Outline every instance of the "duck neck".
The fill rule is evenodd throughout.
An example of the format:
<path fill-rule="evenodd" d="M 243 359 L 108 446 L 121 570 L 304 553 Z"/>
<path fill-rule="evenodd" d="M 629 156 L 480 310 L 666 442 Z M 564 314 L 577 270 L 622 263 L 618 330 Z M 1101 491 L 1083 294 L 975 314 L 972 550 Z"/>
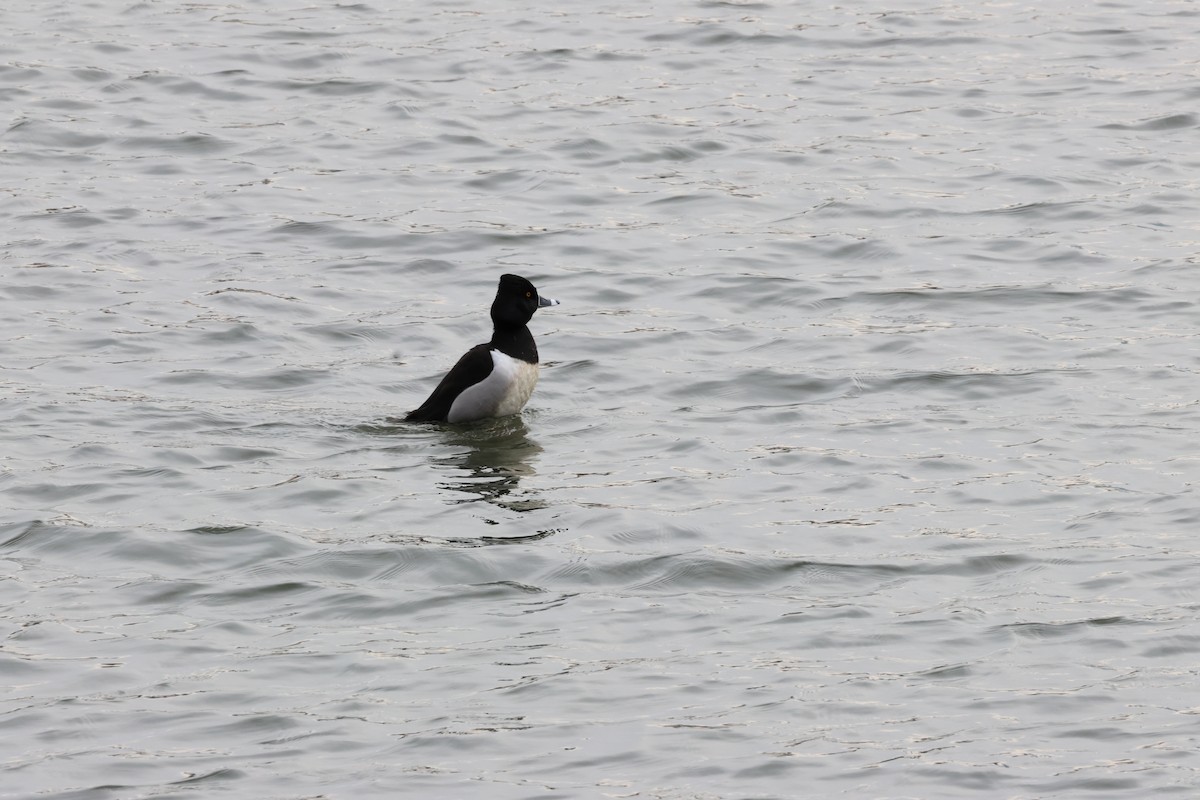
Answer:
<path fill-rule="evenodd" d="M 534 338 L 526 325 L 513 326 L 497 324 L 494 328 L 490 346 L 514 358 L 534 364 L 538 364 L 538 352 Z"/>

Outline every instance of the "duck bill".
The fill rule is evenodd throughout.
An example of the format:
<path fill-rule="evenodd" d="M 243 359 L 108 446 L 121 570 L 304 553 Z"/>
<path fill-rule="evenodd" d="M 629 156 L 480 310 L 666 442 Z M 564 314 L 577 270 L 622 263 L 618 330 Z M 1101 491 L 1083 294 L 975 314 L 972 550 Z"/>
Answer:
<path fill-rule="evenodd" d="M 555 299 L 539 295 L 539 300 L 538 307 L 541 308 L 555 306 L 560 304 L 560 301 Z"/>

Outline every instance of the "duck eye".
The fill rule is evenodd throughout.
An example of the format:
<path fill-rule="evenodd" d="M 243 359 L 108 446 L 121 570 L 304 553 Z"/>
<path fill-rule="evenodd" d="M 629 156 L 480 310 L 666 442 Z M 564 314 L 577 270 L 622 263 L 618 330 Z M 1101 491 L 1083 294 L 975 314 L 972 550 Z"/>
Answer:
<path fill-rule="evenodd" d="M 532 292 L 528 291 L 524 294 L 527 299 L 531 299 L 532 297 Z"/>

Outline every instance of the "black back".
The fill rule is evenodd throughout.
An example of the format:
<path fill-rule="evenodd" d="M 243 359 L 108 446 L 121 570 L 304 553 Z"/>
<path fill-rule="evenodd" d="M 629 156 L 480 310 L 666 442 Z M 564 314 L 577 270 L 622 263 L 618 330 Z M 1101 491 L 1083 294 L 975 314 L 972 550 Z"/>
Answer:
<path fill-rule="evenodd" d="M 479 344 L 467 351 L 441 381 L 426 401 L 422 405 L 405 416 L 406 421 L 424 422 L 446 420 L 454 401 L 462 391 L 486 378 L 494 368 L 490 344 Z"/>

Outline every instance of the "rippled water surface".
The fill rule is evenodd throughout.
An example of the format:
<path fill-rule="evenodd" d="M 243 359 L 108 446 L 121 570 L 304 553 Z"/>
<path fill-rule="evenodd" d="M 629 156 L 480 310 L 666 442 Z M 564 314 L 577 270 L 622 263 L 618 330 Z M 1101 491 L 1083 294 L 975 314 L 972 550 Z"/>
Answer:
<path fill-rule="evenodd" d="M 726 2 L 215 4 L 100 0 L 3 11 L 0 317 L 0 798 L 897 798 L 1194 797 L 1200 788 L 1198 269 L 1200 233 L 1200 10 L 1195 3 L 804 3 Z M 501 272 L 524 274 L 564 304 L 535 316 L 543 380 L 522 416 L 462 427 L 400 424 L 463 349 L 489 336 L 486 310 Z"/>

